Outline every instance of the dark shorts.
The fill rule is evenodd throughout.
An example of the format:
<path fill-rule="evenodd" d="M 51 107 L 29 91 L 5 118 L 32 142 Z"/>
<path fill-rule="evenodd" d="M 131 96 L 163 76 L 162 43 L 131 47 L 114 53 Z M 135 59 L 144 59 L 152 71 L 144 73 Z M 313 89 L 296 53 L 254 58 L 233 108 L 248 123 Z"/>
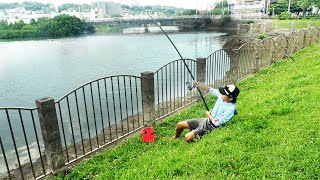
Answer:
<path fill-rule="evenodd" d="M 208 133 L 215 129 L 217 129 L 216 128 L 212 126 L 208 118 L 199 118 L 197 119 L 191 119 L 186 121 L 188 125 L 189 126 L 191 131 L 192 131 L 197 135 L 201 137 L 202 136 L 206 133 Z"/>

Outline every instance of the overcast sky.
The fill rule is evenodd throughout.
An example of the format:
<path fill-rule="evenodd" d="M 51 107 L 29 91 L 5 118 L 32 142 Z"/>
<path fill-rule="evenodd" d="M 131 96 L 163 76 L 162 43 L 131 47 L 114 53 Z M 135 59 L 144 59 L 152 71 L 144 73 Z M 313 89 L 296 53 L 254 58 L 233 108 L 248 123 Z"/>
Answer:
<path fill-rule="evenodd" d="M 195 8 L 204 10 L 208 9 L 215 3 L 220 1 L 222 0 L 136 0 L 139 4 L 143 6 L 146 5 L 153 5 L 172 6 L 186 8 L 191 9 L 195 9 Z M 14 2 L 18 2 L 20 3 L 24 1 L 34 1 L 44 3 L 62 4 L 67 3 L 77 3 L 81 4 L 85 3 L 89 3 L 93 1 L 98 1 L 96 0 L 0 0 L 0 2 L 10 3 Z M 136 3 L 132 0 L 114 0 L 113 1 L 117 2 L 121 2 L 121 4 L 126 4 L 130 5 Z M 112 1 L 112 0 L 108 0 L 108 1 Z"/>

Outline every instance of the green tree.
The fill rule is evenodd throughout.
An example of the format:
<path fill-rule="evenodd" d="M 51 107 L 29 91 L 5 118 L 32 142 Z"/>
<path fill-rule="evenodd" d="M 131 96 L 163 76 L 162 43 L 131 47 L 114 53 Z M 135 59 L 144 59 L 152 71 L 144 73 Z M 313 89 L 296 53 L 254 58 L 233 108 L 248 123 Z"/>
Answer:
<path fill-rule="evenodd" d="M 31 19 L 30 21 L 30 25 L 35 25 L 36 23 L 35 19 Z"/>
<path fill-rule="evenodd" d="M 220 25 L 223 26 L 227 24 L 231 21 L 231 16 L 229 15 L 225 15 L 227 16 L 222 16 L 219 20 Z"/>
<path fill-rule="evenodd" d="M 196 13 L 197 13 L 195 9 L 188 9 L 183 11 L 179 14 L 184 15 L 196 15 Z"/>
<path fill-rule="evenodd" d="M 76 35 L 82 35 L 85 30 L 87 26 L 87 24 L 74 16 L 71 16 L 63 14 L 61 15 L 59 15 L 52 19 L 52 21 L 50 25 L 52 29 L 50 30 L 54 31 L 51 33 L 53 37 L 60 37 Z"/>
<path fill-rule="evenodd" d="M 26 24 L 21 20 L 20 21 L 13 24 L 10 24 L 9 28 L 10 26 L 10 29 L 15 30 L 19 30 L 23 28 Z"/>
<path fill-rule="evenodd" d="M 215 6 L 212 13 L 215 14 L 219 15 L 224 14 L 230 14 L 229 9 L 228 11 L 229 4 L 228 6 L 228 1 L 226 0 L 223 1 L 215 3 Z"/>
<path fill-rule="evenodd" d="M 91 6 L 87 4 L 81 4 L 83 5 L 69 3 L 67 4 L 62 4 L 62 5 L 58 7 L 59 12 L 64 11 L 75 11 L 80 12 L 78 11 L 85 12 L 90 12 L 91 10 Z"/>
<path fill-rule="evenodd" d="M 0 9 L 4 10 L 5 9 L 12 9 L 20 7 L 20 4 L 18 3 L 0 3 Z"/>
<path fill-rule="evenodd" d="M 92 10 L 91 5 L 87 4 L 84 4 L 80 5 L 80 11 L 83 12 L 90 12 Z"/>
<path fill-rule="evenodd" d="M 303 10 L 303 16 L 307 15 L 306 14 L 307 8 L 309 8 L 311 5 L 311 1 L 309 0 L 297 0 L 297 5 L 301 7 Z"/>
<path fill-rule="evenodd" d="M 145 10 L 139 6 L 134 6 L 130 8 L 130 10 L 136 13 L 142 12 Z"/>
<path fill-rule="evenodd" d="M 0 22 L 0 30 L 6 30 L 8 27 L 8 23 L 6 21 L 2 20 Z"/>
<path fill-rule="evenodd" d="M 287 12 L 288 10 L 288 8 L 289 0 L 279 0 L 278 2 L 274 3 L 271 4 L 271 8 L 274 10 L 275 14 L 279 14 L 278 15 L 282 13 L 283 12 Z M 299 13 L 303 11 L 303 9 L 297 4 L 296 0 L 290 0 L 290 12 L 293 13 L 299 14 Z"/>
<path fill-rule="evenodd" d="M 43 10 L 47 10 L 53 5 L 49 4 L 45 4 L 34 2 L 28 1 L 24 1 L 23 3 L 22 1 L 22 6 L 27 10 L 34 11 Z"/>
<path fill-rule="evenodd" d="M 311 4 L 312 2 L 312 6 L 313 5 L 317 7 L 318 7 L 318 12 L 315 13 L 318 14 L 319 13 L 320 5 L 320 1 L 318 0 L 312 0 Z"/>
<path fill-rule="evenodd" d="M 58 11 L 60 12 L 68 10 L 73 11 L 73 10 L 78 11 L 79 9 L 78 5 L 70 3 L 66 4 L 62 4 L 62 5 L 58 7 Z"/>
<path fill-rule="evenodd" d="M 288 4 L 282 3 L 274 3 L 276 4 L 272 4 L 271 7 L 273 10 L 275 14 L 279 14 L 283 12 L 286 12 L 288 8 Z"/>
<path fill-rule="evenodd" d="M 121 7 L 123 9 L 130 9 L 130 6 L 122 4 Z"/>
<path fill-rule="evenodd" d="M 226 0 L 225 0 L 215 3 L 215 8 L 213 9 L 220 9 L 228 7 L 228 1 Z"/>
<path fill-rule="evenodd" d="M 318 0 L 313 0 L 312 3 L 313 5 L 319 8 L 320 8 L 320 1 Z"/>
<path fill-rule="evenodd" d="M 73 16 L 65 15 L 59 15 L 52 19 L 40 18 L 36 21 L 32 20 L 31 19 L 30 24 L 26 24 L 22 21 L 17 22 L 13 24 L 9 24 L 5 21 L 0 21 L 0 39 L 26 38 L 27 37 L 43 37 L 52 38 L 72 36 L 80 35 L 85 33 L 94 33 L 96 29 L 92 26 L 88 26 L 86 22 L 77 18 Z"/>

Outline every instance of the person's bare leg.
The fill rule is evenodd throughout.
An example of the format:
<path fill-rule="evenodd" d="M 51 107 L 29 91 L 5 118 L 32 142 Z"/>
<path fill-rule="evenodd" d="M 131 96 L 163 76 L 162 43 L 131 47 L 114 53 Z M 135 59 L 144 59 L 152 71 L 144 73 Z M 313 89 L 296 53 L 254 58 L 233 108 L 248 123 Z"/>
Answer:
<path fill-rule="evenodd" d="M 192 131 L 188 132 L 185 136 L 185 140 L 188 142 L 192 141 L 196 136 L 196 134 Z"/>
<path fill-rule="evenodd" d="M 175 135 L 171 138 L 174 139 L 179 138 L 181 134 L 184 129 L 190 129 L 190 128 L 187 122 L 186 121 L 182 121 L 178 123 L 177 122 L 176 131 Z"/>

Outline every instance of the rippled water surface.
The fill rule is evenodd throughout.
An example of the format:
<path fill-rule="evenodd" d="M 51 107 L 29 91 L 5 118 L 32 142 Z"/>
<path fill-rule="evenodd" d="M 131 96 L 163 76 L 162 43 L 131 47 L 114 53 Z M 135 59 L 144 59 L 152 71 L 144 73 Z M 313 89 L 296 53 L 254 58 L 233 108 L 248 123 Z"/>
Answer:
<path fill-rule="evenodd" d="M 35 107 L 34 100 L 49 96 L 55 99 L 58 99 L 75 88 L 91 80 L 112 75 L 122 74 L 137 75 L 145 71 L 155 71 L 167 63 L 180 58 L 178 54 L 168 40 L 163 34 L 128 34 L 124 35 L 97 35 L 84 37 L 49 40 L 20 41 L 8 42 L 0 42 L 0 107 L 15 106 L 22 107 Z M 223 44 L 226 40 L 227 33 L 221 32 L 188 32 L 186 33 L 174 33 L 168 34 L 184 58 L 194 59 L 198 57 L 206 57 L 216 50 L 220 49 Z"/>

